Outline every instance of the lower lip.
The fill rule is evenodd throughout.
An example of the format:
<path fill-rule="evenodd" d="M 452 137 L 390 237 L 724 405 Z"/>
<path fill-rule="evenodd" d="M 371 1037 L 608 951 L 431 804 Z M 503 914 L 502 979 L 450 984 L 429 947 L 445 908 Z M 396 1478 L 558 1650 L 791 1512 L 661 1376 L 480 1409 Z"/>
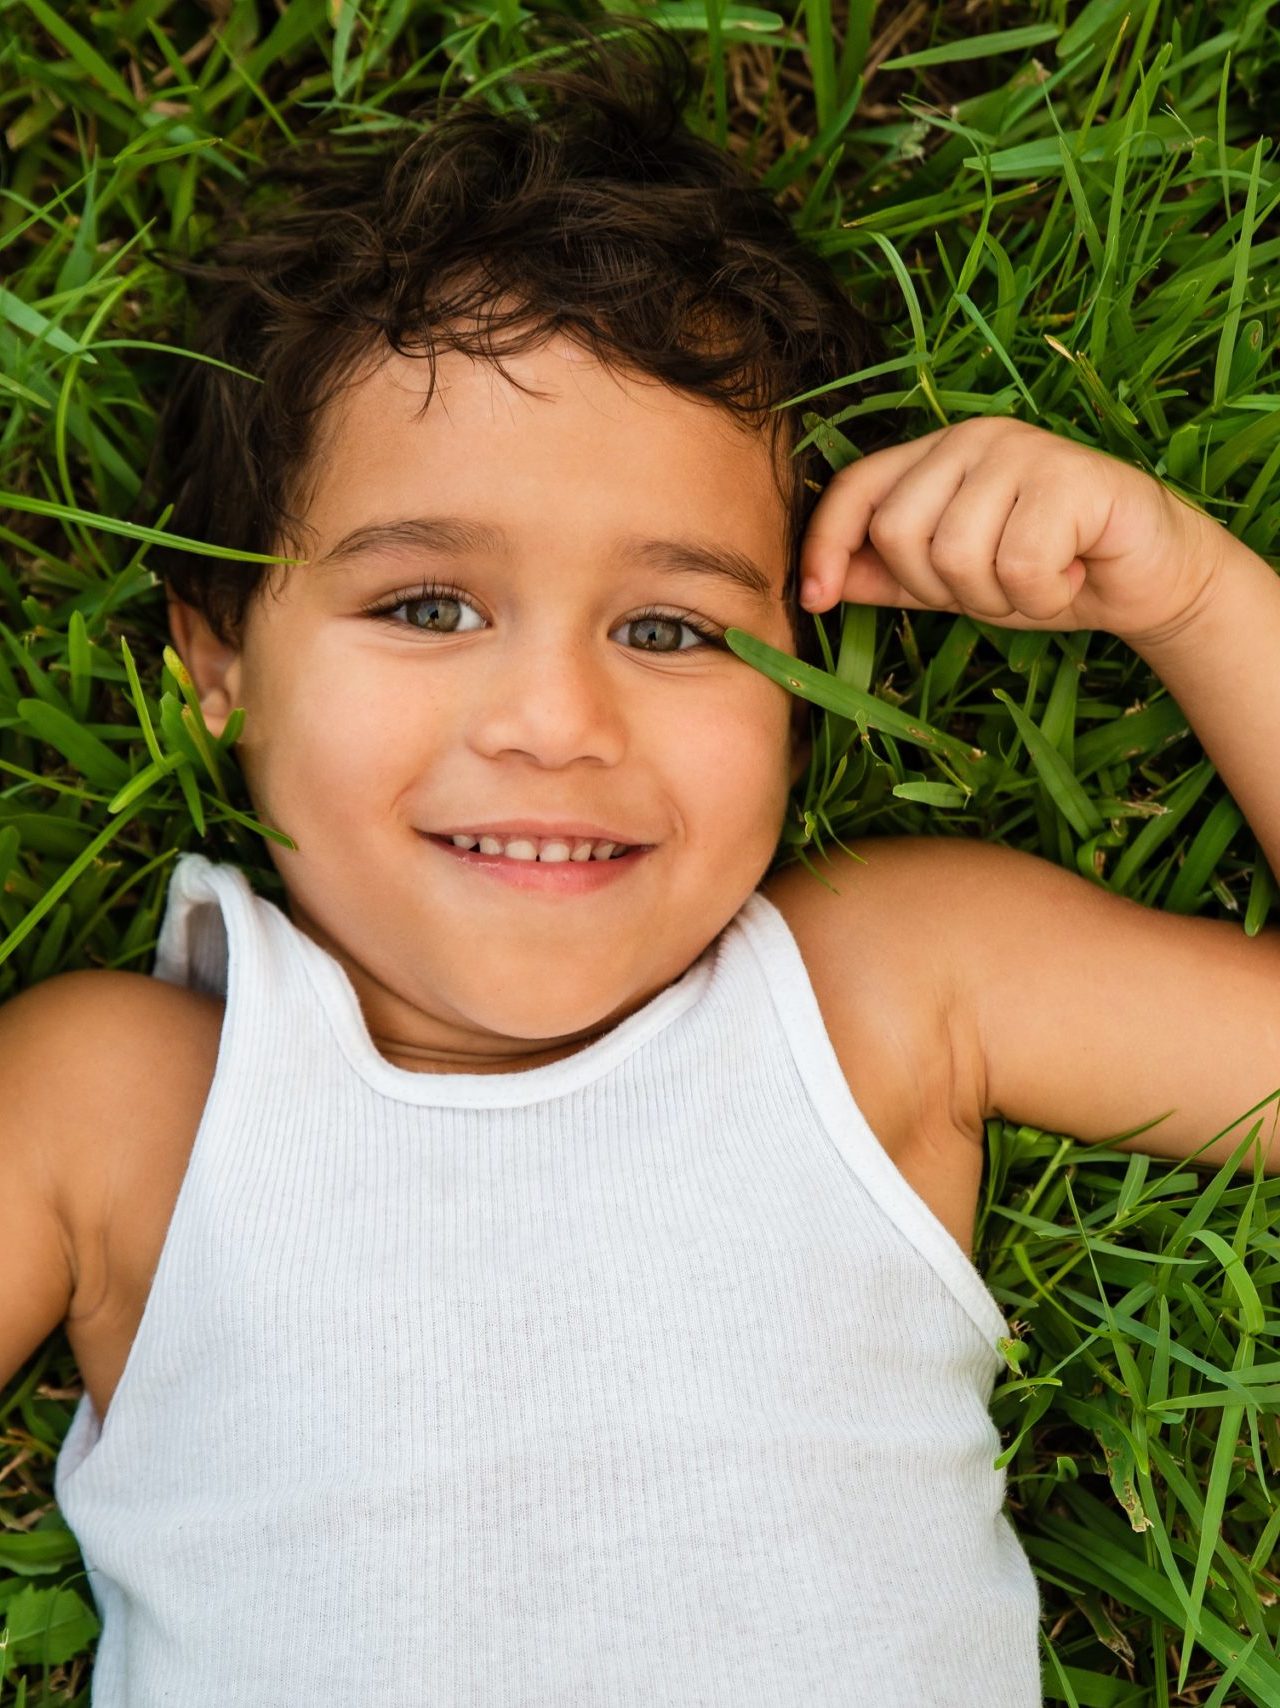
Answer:
<path fill-rule="evenodd" d="M 627 854 L 606 860 L 566 861 L 555 862 L 523 861 L 460 848 L 447 839 L 431 833 L 417 832 L 423 839 L 473 870 L 518 889 L 556 895 L 574 895 L 594 892 L 615 883 L 634 870 L 652 851 L 651 847 L 633 849 Z"/>

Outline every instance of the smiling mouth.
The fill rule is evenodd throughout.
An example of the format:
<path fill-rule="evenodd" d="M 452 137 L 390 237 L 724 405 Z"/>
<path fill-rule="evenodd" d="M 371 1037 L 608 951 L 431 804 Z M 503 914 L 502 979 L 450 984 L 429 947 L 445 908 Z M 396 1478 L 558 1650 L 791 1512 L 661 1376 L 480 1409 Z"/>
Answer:
<path fill-rule="evenodd" d="M 452 837 L 418 830 L 423 840 L 433 843 L 462 865 L 529 890 L 568 894 L 588 893 L 639 866 L 653 850 L 652 846 L 639 845 L 604 856 L 578 860 L 529 858 L 457 846 Z"/>
<path fill-rule="evenodd" d="M 516 836 L 501 838 L 460 833 L 449 835 L 440 833 L 422 832 L 429 840 L 450 849 L 488 859 L 502 860 L 525 865 L 602 864 L 625 857 L 631 853 L 647 851 L 647 845 L 628 845 L 596 842 L 584 837 L 562 836 L 537 838 Z M 535 852 L 510 853 L 506 849 L 518 846 Z"/>

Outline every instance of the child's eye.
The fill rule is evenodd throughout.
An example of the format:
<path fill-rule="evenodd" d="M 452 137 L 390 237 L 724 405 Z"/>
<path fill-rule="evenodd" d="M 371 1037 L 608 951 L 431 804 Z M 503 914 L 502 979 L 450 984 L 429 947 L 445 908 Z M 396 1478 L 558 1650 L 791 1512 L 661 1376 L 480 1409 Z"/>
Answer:
<path fill-rule="evenodd" d="M 367 616 L 426 633 L 452 633 L 475 632 L 475 626 L 465 627 L 462 619 L 468 611 L 478 616 L 474 606 L 460 590 L 432 584 L 400 592 L 391 599 L 364 610 Z M 640 613 L 620 626 L 623 630 L 639 632 L 639 649 L 662 653 L 698 650 L 705 646 L 724 646 L 721 632 L 686 612 L 651 609 Z M 677 633 L 683 626 L 700 638 L 692 646 L 649 644 L 652 638 Z M 397 613 L 417 610 L 421 617 L 410 616 L 402 621 Z"/>

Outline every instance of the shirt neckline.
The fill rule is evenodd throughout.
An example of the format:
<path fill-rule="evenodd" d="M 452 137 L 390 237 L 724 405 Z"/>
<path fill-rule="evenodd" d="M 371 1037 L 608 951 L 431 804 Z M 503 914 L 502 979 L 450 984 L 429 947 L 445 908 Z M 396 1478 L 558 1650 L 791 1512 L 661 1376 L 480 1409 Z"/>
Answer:
<path fill-rule="evenodd" d="M 718 935 L 683 973 L 609 1031 L 568 1057 L 534 1067 L 499 1073 L 416 1072 L 396 1066 L 381 1055 L 372 1041 L 355 988 L 345 968 L 332 954 L 300 930 L 277 903 L 250 890 L 254 902 L 273 910 L 295 943 L 307 975 L 348 1064 L 378 1093 L 399 1101 L 425 1106 L 480 1108 L 517 1107 L 570 1093 L 593 1083 L 691 1009 L 702 998 L 714 974 L 720 940 Z"/>

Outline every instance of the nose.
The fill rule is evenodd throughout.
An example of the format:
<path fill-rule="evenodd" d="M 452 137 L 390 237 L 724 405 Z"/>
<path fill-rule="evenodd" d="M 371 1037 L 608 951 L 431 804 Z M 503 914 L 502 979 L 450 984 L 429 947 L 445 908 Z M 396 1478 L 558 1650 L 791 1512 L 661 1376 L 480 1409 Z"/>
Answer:
<path fill-rule="evenodd" d="M 512 639 L 510 646 L 496 649 L 484 683 L 477 682 L 471 724 L 473 745 L 488 758 L 517 753 L 547 767 L 561 767 L 583 759 L 616 765 L 627 749 L 627 727 L 619 672 L 607 656 L 611 643 L 566 636 L 560 629 Z"/>

